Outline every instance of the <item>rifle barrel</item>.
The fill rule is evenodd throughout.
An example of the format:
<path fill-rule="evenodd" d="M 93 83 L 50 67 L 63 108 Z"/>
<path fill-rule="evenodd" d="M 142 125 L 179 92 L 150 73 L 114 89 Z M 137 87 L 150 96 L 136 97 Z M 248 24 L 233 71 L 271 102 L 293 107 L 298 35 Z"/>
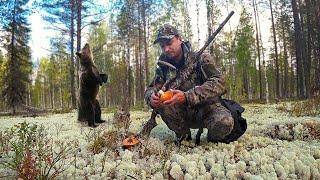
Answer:
<path fill-rule="evenodd" d="M 224 26 L 229 20 L 234 13 L 234 11 L 231 11 L 227 17 L 219 26 L 215 32 L 210 36 L 209 37 L 204 46 L 199 50 L 197 54 L 197 58 L 199 58 L 199 57 L 203 52 L 215 38 L 217 34 L 221 31 Z"/>

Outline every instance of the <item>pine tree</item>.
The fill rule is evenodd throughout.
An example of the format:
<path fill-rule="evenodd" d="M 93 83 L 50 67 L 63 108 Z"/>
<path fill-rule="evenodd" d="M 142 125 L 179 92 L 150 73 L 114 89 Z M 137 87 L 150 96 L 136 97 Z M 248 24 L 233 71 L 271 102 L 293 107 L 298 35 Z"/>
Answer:
<path fill-rule="evenodd" d="M 295 46 L 295 50 L 297 66 L 297 94 L 300 98 L 305 96 L 305 88 L 304 79 L 304 70 L 303 72 L 304 66 L 303 62 L 302 49 L 302 33 L 299 14 L 298 11 L 297 2 L 296 0 L 292 0 L 291 2 L 293 11 L 294 24 Z"/>
<path fill-rule="evenodd" d="M 320 2 L 317 0 L 312 0 L 311 3 L 312 3 L 314 16 L 315 32 L 316 32 L 314 38 L 315 43 L 314 52 L 315 64 L 314 62 L 315 71 L 314 86 L 313 93 L 315 96 L 318 92 L 318 96 L 320 93 Z"/>
<path fill-rule="evenodd" d="M 110 44 L 110 39 L 108 39 L 109 33 L 109 28 L 105 22 L 101 22 L 99 25 L 91 27 L 88 40 L 94 54 L 94 61 L 100 73 L 105 73 L 110 75 L 111 69 L 115 67 L 111 60 L 112 54 L 112 49 Z M 100 100 L 101 106 L 106 106 L 108 101 L 107 96 L 110 93 L 105 89 L 110 88 L 108 84 L 104 84 L 100 89 L 99 97 Z"/>
<path fill-rule="evenodd" d="M 43 0 L 39 3 L 35 5 L 39 6 L 42 10 L 46 11 L 47 15 L 43 17 L 44 20 L 50 23 L 50 29 L 57 30 L 64 34 L 65 35 L 69 35 L 70 39 L 68 45 L 69 43 L 70 55 L 70 65 L 69 69 L 70 77 L 70 88 L 72 107 L 76 109 L 76 100 L 75 85 L 76 87 L 75 81 L 74 50 L 75 19 L 76 17 L 76 4 L 75 0 Z"/>
<path fill-rule="evenodd" d="M 240 22 L 238 31 L 236 34 L 236 54 L 238 70 L 239 70 L 242 76 L 242 86 L 238 87 L 244 87 L 242 94 L 245 97 L 249 100 L 251 100 L 252 96 L 252 86 L 254 85 L 250 85 L 250 80 L 254 78 L 251 78 L 250 74 L 256 70 L 254 58 L 253 56 L 254 40 L 253 26 L 251 21 L 250 20 L 250 16 L 244 6 L 240 16 Z"/>
<path fill-rule="evenodd" d="M 10 109 L 13 115 L 15 114 L 17 109 L 18 108 L 25 104 L 27 91 L 27 85 L 30 81 L 29 77 L 31 73 L 31 64 L 30 60 L 31 56 L 30 49 L 28 44 L 30 37 L 29 35 L 30 31 L 29 24 L 27 21 L 27 17 L 30 13 L 26 5 L 28 2 L 28 0 L 14 0 L 10 1 L 6 1 L 5 4 L 7 8 L 4 14 L 5 20 L 0 22 L 6 34 L 5 39 L 5 49 L 7 50 L 7 54 L 8 60 L 6 66 L 6 70 L 4 74 L 4 85 L 2 93 L 5 99 L 7 105 Z"/>
<path fill-rule="evenodd" d="M 277 37 L 275 28 L 274 15 L 273 5 L 272 0 L 269 0 L 270 9 L 272 25 L 272 32 L 274 48 L 275 63 L 276 71 L 276 97 L 279 98 L 280 98 L 280 82 L 279 77 L 280 79 L 279 70 L 279 61 L 278 52 Z"/>
<path fill-rule="evenodd" d="M 123 3 L 121 10 L 120 8 L 120 13 L 117 18 L 118 28 L 118 35 L 122 38 L 123 38 L 122 42 L 124 47 L 122 55 L 122 60 L 125 65 L 126 65 L 126 69 L 125 73 L 126 81 L 122 83 L 124 83 L 125 93 L 124 91 L 122 102 L 122 107 L 126 110 L 131 107 L 130 106 L 132 101 L 132 83 L 131 74 L 132 72 L 130 64 L 131 56 L 131 50 L 132 40 L 133 40 L 132 36 L 134 33 L 135 25 L 134 10 L 134 2 L 129 0 Z"/>
<path fill-rule="evenodd" d="M 263 93 L 262 80 L 262 73 L 261 64 L 261 60 L 260 51 L 261 53 L 260 47 L 260 43 L 259 34 L 260 28 L 259 30 L 258 26 L 259 28 L 257 18 L 258 17 L 258 13 L 257 9 L 256 2 L 255 0 L 252 0 L 252 4 L 254 12 L 255 27 L 256 33 L 255 31 L 256 37 L 256 44 L 258 60 L 259 79 L 259 97 L 261 101 L 263 96 L 263 95 L 262 91 Z"/>
<path fill-rule="evenodd" d="M 75 55 L 74 57 L 75 47 L 78 52 L 81 47 L 81 34 L 84 27 L 101 21 L 100 15 L 103 14 L 102 7 L 97 5 L 90 0 L 43 0 L 35 4 L 47 13 L 43 18 L 46 21 L 50 23 L 50 28 L 54 30 L 59 31 L 70 38 L 69 40 L 70 58 L 70 65 L 69 69 L 70 77 L 70 87 L 72 106 L 74 109 L 76 106 L 76 90 L 79 86 L 79 78 L 78 74 L 79 68 L 79 61 L 75 61 Z M 96 16 L 94 20 L 88 20 L 94 15 Z"/>

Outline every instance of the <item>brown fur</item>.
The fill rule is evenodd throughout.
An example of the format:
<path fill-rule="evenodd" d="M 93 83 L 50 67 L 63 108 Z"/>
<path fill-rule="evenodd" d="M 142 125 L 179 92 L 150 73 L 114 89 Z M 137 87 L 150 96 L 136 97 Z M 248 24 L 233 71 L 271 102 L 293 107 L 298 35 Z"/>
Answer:
<path fill-rule="evenodd" d="M 96 98 L 99 91 L 99 86 L 102 82 L 101 83 L 101 78 L 98 70 L 94 64 L 92 55 L 91 50 L 89 44 L 85 44 L 81 51 L 76 53 L 79 58 L 81 67 L 80 72 L 80 90 L 79 94 L 78 115 L 78 121 L 87 121 L 90 127 L 96 127 L 95 123 L 103 122 L 101 119 L 101 111 L 99 103 Z"/>

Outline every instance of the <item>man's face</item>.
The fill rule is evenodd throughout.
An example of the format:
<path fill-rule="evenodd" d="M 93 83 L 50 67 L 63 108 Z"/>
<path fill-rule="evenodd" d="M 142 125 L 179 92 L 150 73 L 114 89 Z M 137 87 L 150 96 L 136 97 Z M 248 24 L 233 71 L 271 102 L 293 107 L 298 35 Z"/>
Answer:
<path fill-rule="evenodd" d="M 182 52 L 182 48 L 181 47 L 182 41 L 180 37 L 176 37 L 176 36 L 169 40 L 163 40 L 159 42 L 159 44 L 163 53 L 168 56 L 176 60 L 180 60 L 177 58 L 179 58 Z"/>

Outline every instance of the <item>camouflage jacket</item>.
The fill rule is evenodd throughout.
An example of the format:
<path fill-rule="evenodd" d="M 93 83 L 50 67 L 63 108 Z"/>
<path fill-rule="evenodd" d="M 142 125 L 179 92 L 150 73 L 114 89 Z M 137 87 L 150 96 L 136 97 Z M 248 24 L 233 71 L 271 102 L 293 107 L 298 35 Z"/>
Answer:
<path fill-rule="evenodd" d="M 200 60 L 196 61 L 194 57 L 195 53 L 191 49 L 191 45 L 187 42 L 182 43 L 182 47 L 184 55 L 184 59 L 181 63 L 177 64 L 172 60 L 163 54 L 159 57 L 159 60 L 167 62 L 173 65 L 177 68 L 177 71 L 170 67 L 165 65 L 158 65 L 156 69 L 155 76 L 145 92 L 145 100 L 150 107 L 150 98 L 153 92 L 159 91 L 165 82 L 169 79 L 174 77 L 184 69 L 191 65 L 194 65 L 195 61 L 197 65 L 187 82 L 181 83 L 178 89 L 184 91 L 186 96 L 186 101 L 187 105 L 191 107 L 197 105 L 205 103 L 222 95 L 226 92 L 224 79 L 221 73 L 218 69 L 212 57 L 208 54 L 204 53 L 200 56 Z"/>

